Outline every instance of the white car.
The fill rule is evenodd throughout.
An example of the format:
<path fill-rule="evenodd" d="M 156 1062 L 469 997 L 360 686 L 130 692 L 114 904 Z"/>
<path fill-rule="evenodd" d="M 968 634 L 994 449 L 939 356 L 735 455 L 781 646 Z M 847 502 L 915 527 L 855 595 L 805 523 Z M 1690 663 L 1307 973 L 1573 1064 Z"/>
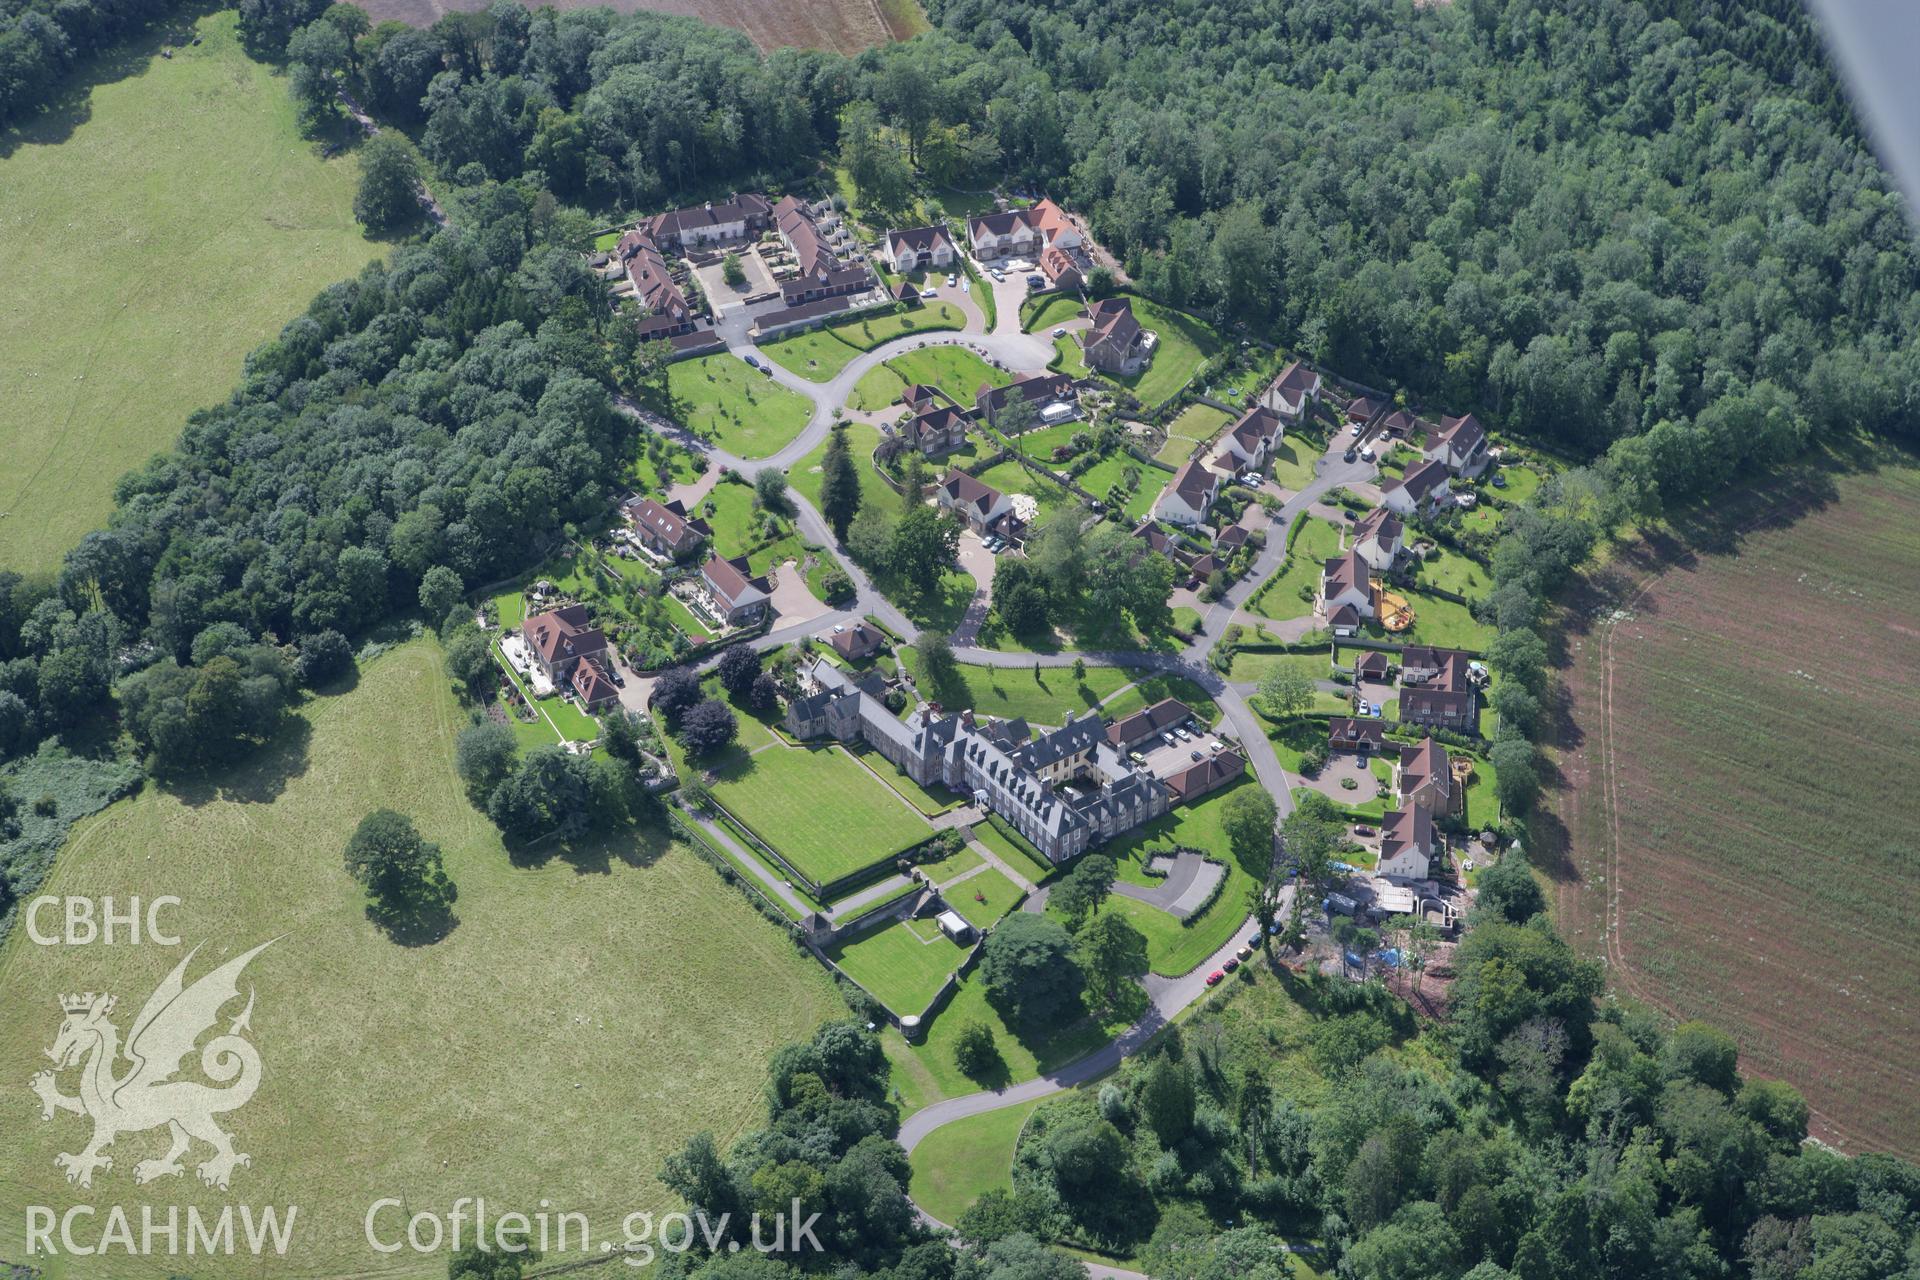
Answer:
<path fill-rule="evenodd" d="M 1361 448 L 1360 454 L 1361 458 L 1368 461 L 1374 461 L 1376 457 L 1376 453 L 1371 445 Z"/>
<path fill-rule="evenodd" d="M 1350 428 L 1350 434 L 1357 437 L 1361 434 L 1364 428 L 1364 423 L 1353 423 Z"/>
<path fill-rule="evenodd" d="M 1052 332 L 1052 337 L 1056 339 L 1067 337 L 1067 331 L 1062 327 L 1056 327 Z"/>
<path fill-rule="evenodd" d="M 946 283 L 947 287 L 952 288 L 956 286 L 957 282 L 957 275 L 950 273 L 946 278 Z"/>

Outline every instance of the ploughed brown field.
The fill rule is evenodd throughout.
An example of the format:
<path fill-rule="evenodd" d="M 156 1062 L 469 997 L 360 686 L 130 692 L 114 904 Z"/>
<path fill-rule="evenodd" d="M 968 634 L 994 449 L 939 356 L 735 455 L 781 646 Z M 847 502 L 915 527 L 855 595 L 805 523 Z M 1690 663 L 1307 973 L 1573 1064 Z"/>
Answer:
<path fill-rule="evenodd" d="M 1740 1038 L 1745 1073 L 1789 1080 L 1809 1099 L 1817 1135 L 1847 1150 L 1920 1155 L 1920 964 L 1911 933 L 1920 914 L 1920 470 L 1908 463 L 1876 471 L 1810 470 L 1634 546 L 1589 579 L 1568 605 L 1566 694 L 1555 762 L 1562 775 L 1536 830 L 1561 929 L 1581 949 L 1607 957 L 1613 985 L 1671 1013 L 1718 1023 Z"/>
<path fill-rule="evenodd" d="M 849 54 L 893 40 L 904 40 L 928 28 L 927 20 L 917 0 L 550 0 L 562 11 L 604 2 L 619 12 L 647 10 L 693 17 L 745 32 L 762 51 L 784 46 L 828 49 Z M 393 18 L 415 26 L 427 26 L 449 11 L 476 11 L 488 7 L 492 0 L 366 0 L 363 5 L 375 23 Z"/>

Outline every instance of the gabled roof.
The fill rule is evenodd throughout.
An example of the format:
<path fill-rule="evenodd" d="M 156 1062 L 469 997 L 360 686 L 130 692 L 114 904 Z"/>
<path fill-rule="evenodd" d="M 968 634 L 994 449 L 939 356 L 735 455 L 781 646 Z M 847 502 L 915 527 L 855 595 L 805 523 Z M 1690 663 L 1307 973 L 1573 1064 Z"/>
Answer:
<path fill-rule="evenodd" d="M 1324 561 L 1323 600 L 1333 600 L 1350 589 L 1357 589 L 1364 594 L 1368 592 L 1370 584 L 1370 568 L 1359 555 L 1356 549 L 1350 548 L 1339 556 Z"/>
<path fill-rule="evenodd" d="M 1105 725 L 1096 714 L 1089 712 L 1076 719 L 1071 718 L 1062 727 L 1032 740 L 1012 753 L 1017 762 L 1036 770 L 1072 756 L 1090 751 L 1106 739 Z"/>
<path fill-rule="evenodd" d="M 892 230 L 888 231 L 888 242 L 890 250 L 896 253 L 904 249 L 920 252 L 929 252 L 944 243 L 951 250 L 952 243 L 945 228 L 936 224 L 922 227 Z"/>
<path fill-rule="evenodd" d="M 1437 784 L 1442 795 L 1449 794 L 1451 786 L 1451 773 L 1450 758 L 1446 750 L 1428 736 L 1419 745 L 1403 749 L 1400 760 L 1399 793 L 1403 796 L 1410 795 L 1431 781 Z"/>
<path fill-rule="evenodd" d="M 1389 491 L 1399 489 L 1404 491 L 1416 502 L 1424 501 L 1426 497 L 1450 479 L 1450 473 L 1444 463 L 1436 460 L 1427 460 L 1409 468 L 1397 482 L 1387 487 Z"/>
<path fill-rule="evenodd" d="M 1037 409 L 1048 402 L 1064 399 L 1072 394 L 1076 380 L 1065 373 L 1050 372 L 1021 376 L 1005 387 L 993 387 L 983 383 L 976 395 L 976 408 L 984 415 L 996 413 L 1005 406 L 1013 392 L 1018 391 L 1027 403 Z"/>
<path fill-rule="evenodd" d="M 1244 774 L 1247 763 L 1237 751 L 1222 751 L 1206 755 L 1202 759 L 1164 778 L 1176 801 L 1183 801 L 1192 796 L 1205 793 L 1223 785 Z"/>
<path fill-rule="evenodd" d="M 662 504 L 651 498 L 637 498 L 626 503 L 622 510 L 627 521 L 637 529 L 643 529 L 675 551 L 691 545 L 711 532 L 703 522 L 687 517 L 683 506 L 677 502 Z"/>
<path fill-rule="evenodd" d="M 1057 246 L 1049 246 L 1042 254 L 1038 265 L 1042 271 L 1058 288 L 1077 290 L 1083 286 L 1084 278 L 1078 266 L 1070 255 Z"/>
<path fill-rule="evenodd" d="M 1284 427 L 1278 415 L 1265 405 L 1258 405 L 1248 411 L 1229 429 L 1228 434 L 1243 445 L 1249 453 L 1264 444 L 1269 445 L 1283 434 Z"/>
<path fill-rule="evenodd" d="M 922 410 L 927 404 L 939 404 L 939 396 L 936 388 L 923 384 L 909 384 L 903 389 L 899 398 L 900 403 L 917 412 Z"/>
<path fill-rule="evenodd" d="M 597 657 L 589 657 L 575 665 L 569 679 L 571 685 L 586 705 L 590 707 L 618 697 L 618 690 L 602 667 Z"/>
<path fill-rule="evenodd" d="M 1187 506 L 1196 511 L 1204 511 L 1217 491 L 1217 477 L 1196 458 L 1190 458 L 1176 474 L 1171 487 Z"/>
<path fill-rule="evenodd" d="M 1431 815 L 1424 809 L 1416 806 L 1387 813 L 1382 823 L 1380 856 L 1383 862 L 1400 853 L 1416 848 L 1421 852 L 1431 854 L 1435 844 L 1435 830 Z"/>
<path fill-rule="evenodd" d="M 1464 455 L 1469 454 L 1486 442 L 1486 434 L 1480 422 L 1473 413 L 1460 417 L 1442 417 L 1440 429 L 1430 435 L 1427 442 L 1429 447 L 1444 445 L 1454 452 Z"/>
<path fill-rule="evenodd" d="M 948 435 L 956 431 L 963 434 L 972 421 L 968 416 L 956 409 L 941 404 L 920 411 L 903 426 L 903 434 L 911 441 L 918 445 L 928 434 Z"/>
<path fill-rule="evenodd" d="M 1214 548 L 1219 551 L 1231 552 L 1245 545 L 1250 535 L 1249 531 L 1245 526 L 1234 524 L 1222 529 L 1214 539 Z"/>
<path fill-rule="evenodd" d="M 1064 210 L 1049 198 L 1042 198 L 1029 211 L 1029 223 L 1046 236 L 1050 243 L 1061 231 L 1075 231 Z"/>
<path fill-rule="evenodd" d="M 1282 393 L 1288 400 L 1297 400 L 1303 395 L 1311 393 L 1320 383 L 1320 375 L 1296 359 L 1285 368 L 1270 387 L 1270 391 Z"/>
<path fill-rule="evenodd" d="M 1345 414 L 1352 422 L 1367 422 L 1383 409 L 1387 407 L 1387 402 L 1372 396 L 1362 395 L 1349 401 L 1345 408 Z"/>
<path fill-rule="evenodd" d="M 1419 418 L 1406 409 L 1396 409 L 1387 415 L 1382 424 L 1383 428 L 1390 434 L 1404 436 L 1411 435 L 1414 430 L 1422 428 L 1423 424 Z"/>
<path fill-rule="evenodd" d="M 1003 495 L 997 490 L 955 467 L 943 479 L 940 486 L 954 505 L 970 506 L 985 517 L 1002 499 Z"/>
<path fill-rule="evenodd" d="M 661 213 L 648 220 L 647 226 L 656 239 L 664 236 L 679 237 L 688 233 L 734 222 L 745 222 L 768 217 L 772 207 L 763 195 L 756 193 L 737 194 L 720 204 L 709 203 Z"/>
<path fill-rule="evenodd" d="M 1386 653 L 1378 650 L 1362 650 L 1357 654 L 1354 663 L 1356 673 L 1363 678 L 1384 677 L 1392 665 Z"/>
<path fill-rule="evenodd" d="M 1088 312 L 1091 324 L 1090 339 L 1110 343 L 1124 349 L 1133 345 L 1142 328 L 1134 316 L 1129 299 L 1114 296 L 1094 303 Z"/>
<path fill-rule="evenodd" d="M 604 652 L 607 646 L 604 634 L 591 626 L 588 612 L 584 605 L 574 604 L 559 609 L 535 615 L 525 620 L 521 628 L 527 641 L 545 664 L 550 665 Z"/>
<path fill-rule="evenodd" d="M 715 555 L 701 567 L 703 576 L 720 599 L 731 608 L 766 600 L 769 595 L 760 581 L 747 575 L 748 561 L 744 556 L 728 560 Z"/>
<path fill-rule="evenodd" d="M 1403 522 L 1389 508 L 1379 507 L 1373 509 L 1354 526 L 1353 538 L 1356 545 L 1372 536 L 1384 545 L 1389 545 L 1401 538 L 1404 528 Z"/>
<path fill-rule="evenodd" d="M 969 235 L 976 240 L 986 235 L 1002 236 L 1008 234 L 1019 228 L 1038 230 L 1038 218 L 1031 208 L 1018 208 L 976 217 L 969 219 Z"/>
<path fill-rule="evenodd" d="M 1348 717 L 1329 717 L 1329 742 L 1364 741 L 1379 747 L 1384 741 L 1385 722 L 1380 719 Z"/>
<path fill-rule="evenodd" d="M 1108 741 L 1117 748 L 1124 748 L 1195 717 L 1190 707 L 1177 699 L 1167 698 L 1112 723 L 1107 730 Z"/>

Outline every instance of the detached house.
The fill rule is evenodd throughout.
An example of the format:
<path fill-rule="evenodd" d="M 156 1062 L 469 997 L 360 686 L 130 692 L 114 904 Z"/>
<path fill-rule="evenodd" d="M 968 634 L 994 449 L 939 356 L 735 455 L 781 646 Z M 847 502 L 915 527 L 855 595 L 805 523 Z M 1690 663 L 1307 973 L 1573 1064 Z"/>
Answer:
<path fill-rule="evenodd" d="M 964 445 L 971 418 L 959 410 L 945 405 L 927 404 L 906 421 L 899 429 L 901 439 L 905 445 L 918 449 L 925 457 L 933 458 L 952 451 Z"/>
<path fill-rule="evenodd" d="M 1402 521 L 1384 506 L 1372 510 L 1353 527 L 1354 549 L 1373 571 L 1384 573 L 1392 568 L 1403 547 L 1404 526 Z"/>
<path fill-rule="evenodd" d="M 1400 719 L 1405 722 L 1472 734 L 1478 731 L 1478 685 L 1472 675 L 1469 656 L 1461 651 L 1409 645 L 1401 654 Z"/>
<path fill-rule="evenodd" d="M 1002 411 L 1017 396 L 1032 410 L 1028 427 L 1037 427 L 1046 422 L 1066 421 L 1077 415 L 1076 380 L 1065 373 L 1039 373 L 1020 377 L 1002 388 L 982 383 L 976 394 L 976 416 L 987 423 L 998 428 Z"/>
<path fill-rule="evenodd" d="M 1375 617 L 1369 567 L 1356 548 L 1351 548 L 1340 556 L 1324 561 L 1320 592 L 1316 609 L 1336 635 L 1349 636 L 1357 633 L 1363 621 Z"/>
<path fill-rule="evenodd" d="M 1328 719 L 1330 750 L 1368 753 L 1381 750 L 1384 743 L 1385 721 L 1376 718 L 1335 716 Z"/>
<path fill-rule="evenodd" d="M 741 240 L 765 230 L 770 225 L 773 206 L 758 192 L 734 195 L 718 205 L 713 202 L 659 214 L 647 220 L 642 226 L 649 239 L 662 248 L 671 251 Z"/>
<path fill-rule="evenodd" d="M 728 627 L 745 626 L 758 621 L 767 614 L 770 603 L 770 588 L 765 579 L 750 576 L 746 556 L 730 559 L 713 556 L 701 568 L 701 578 L 709 606 L 716 618 Z"/>
<path fill-rule="evenodd" d="M 1479 475 L 1486 467 L 1490 459 L 1487 435 L 1476 417 L 1472 413 L 1460 418 L 1442 417 L 1440 429 L 1427 434 L 1425 456 L 1429 461 L 1438 462 L 1454 475 L 1469 478 Z"/>
<path fill-rule="evenodd" d="M 956 468 L 950 470 L 936 489 L 936 501 L 940 508 L 960 518 L 978 534 L 985 535 L 1001 531 L 1004 526 L 1017 522 L 1013 516 L 1011 500 L 997 490 Z"/>
<path fill-rule="evenodd" d="M 636 324 L 642 340 L 649 341 L 691 333 L 696 326 L 693 312 L 683 292 L 673 279 L 665 259 L 652 239 L 643 231 L 633 230 L 622 236 L 616 250 L 643 314 Z"/>
<path fill-rule="evenodd" d="M 618 698 L 618 693 L 605 668 L 609 650 L 604 634 L 592 626 L 586 606 L 575 604 L 527 618 L 521 628 L 529 651 L 547 679 L 556 687 L 572 689 L 590 711 Z"/>
<path fill-rule="evenodd" d="M 1133 314 L 1130 301 L 1124 298 L 1108 298 L 1095 303 L 1088 311 L 1091 327 L 1079 334 L 1084 361 L 1089 367 L 1117 376 L 1130 376 L 1141 371 L 1150 361 L 1154 345 L 1154 336 L 1142 327 Z"/>
<path fill-rule="evenodd" d="M 1383 488 L 1384 507 L 1404 518 L 1422 513 L 1431 514 L 1450 494 L 1450 477 L 1447 467 L 1439 461 L 1423 461 L 1408 469 L 1402 477 Z"/>
<path fill-rule="evenodd" d="M 1434 815 L 1447 816 L 1456 811 L 1456 798 L 1449 753 L 1429 736 L 1417 746 L 1403 748 L 1394 769 L 1394 787 L 1402 808 L 1421 808 Z"/>
<path fill-rule="evenodd" d="M 1432 864 L 1441 851 L 1435 826 L 1431 815 L 1425 808 L 1411 807 L 1386 814 L 1381 827 L 1381 846 L 1375 875 L 1390 880 L 1416 881 L 1429 879 Z"/>
<path fill-rule="evenodd" d="M 704 522 L 689 516 L 679 501 L 662 504 L 651 498 L 636 498 L 622 505 L 622 514 L 634 539 L 646 548 L 677 562 L 684 562 L 692 558 L 711 537 L 711 530 Z"/>
<path fill-rule="evenodd" d="M 1203 524 L 1214 501 L 1219 497 L 1220 479 L 1197 458 L 1190 458 L 1180 469 L 1155 502 L 1153 513 L 1156 518 L 1176 525 L 1195 526 Z"/>
<path fill-rule="evenodd" d="M 838 624 L 827 637 L 829 645 L 844 659 L 857 662 L 873 656 L 885 647 L 886 639 L 883 633 L 867 622 L 861 621 L 848 626 Z"/>
<path fill-rule="evenodd" d="M 888 231 L 884 253 L 892 269 L 899 274 L 932 268 L 945 269 L 955 261 L 958 254 L 944 226 L 926 226 L 917 228 Z"/>
<path fill-rule="evenodd" d="M 1319 400 L 1322 389 L 1322 379 L 1318 373 L 1296 360 L 1285 368 L 1261 396 L 1260 403 L 1278 414 L 1287 422 L 1298 422 L 1303 418 L 1310 406 Z"/>
<path fill-rule="evenodd" d="M 1284 425 L 1277 413 L 1264 405 L 1258 405 L 1248 411 L 1223 434 L 1215 458 L 1216 464 L 1233 471 L 1257 471 L 1264 467 L 1284 434 Z"/>
<path fill-rule="evenodd" d="M 1033 206 L 971 218 L 968 224 L 969 241 L 974 257 L 983 262 L 1010 256 L 1038 257 L 1049 247 L 1063 250 L 1079 247 L 1084 240 L 1060 207 L 1049 199 L 1044 199 Z"/>

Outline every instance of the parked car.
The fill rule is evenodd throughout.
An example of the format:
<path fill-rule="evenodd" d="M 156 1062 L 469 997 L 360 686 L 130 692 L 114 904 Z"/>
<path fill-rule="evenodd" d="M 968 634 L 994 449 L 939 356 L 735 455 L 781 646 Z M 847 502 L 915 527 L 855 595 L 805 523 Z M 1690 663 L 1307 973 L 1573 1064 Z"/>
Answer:
<path fill-rule="evenodd" d="M 1356 825 L 1353 829 L 1355 837 L 1370 837 L 1374 834 L 1372 826 L 1361 824 L 1363 825 Z"/>
<path fill-rule="evenodd" d="M 1364 447 L 1360 451 L 1360 457 L 1370 462 L 1376 459 L 1376 453 L 1372 446 L 1369 445 Z"/>
<path fill-rule="evenodd" d="M 1229 973 L 1237 970 L 1240 964 L 1239 958 L 1235 957 L 1231 957 L 1223 963 L 1222 968 Z"/>
<path fill-rule="evenodd" d="M 1225 974 L 1219 970 L 1215 970 L 1208 975 L 1205 981 L 1207 986 L 1212 987 L 1217 985 L 1224 980 Z"/>
<path fill-rule="evenodd" d="M 1357 458 L 1357 451 L 1350 447 L 1343 452 L 1343 461 L 1350 463 L 1354 462 Z"/>
<path fill-rule="evenodd" d="M 1024 279 L 1029 288 L 1037 289 L 1044 288 L 1046 283 L 1045 278 L 1039 274 L 1030 274 Z"/>
<path fill-rule="evenodd" d="M 1203 752 L 1197 749 L 1195 749 L 1190 752 L 1191 759 L 1196 762 L 1203 760 Z"/>
<path fill-rule="evenodd" d="M 1236 957 L 1238 960 L 1243 962 L 1251 958 L 1254 953 L 1252 942 L 1247 945 L 1243 945 L 1237 952 Z M 1257 938 L 1253 941 L 1257 942 Z"/>
<path fill-rule="evenodd" d="M 1052 337 L 1056 339 L 1063 338 L 1068 334 L 1064 327 L 1056 327 L 1052 332 Z"/>
<path fill-rule="evenodd" d="M 990 273 L 993 278 L 996 282 L 1005 282 L 1005 273 L 998 268 L 993 268 Z"/>
<path fill-rule="evenodd" d="M 1357 437 L 1361 434 L 1364 428 L 1364 423 L 1353 423 L 1350 428 L 1349 434 Z"/>
<path fill-rule="evenodd" d="M 946 283 L 947 287 L 952 288 L 957 285 L 957 274 L 950 273 L 946 278 Z"/>
<path fill-rule="evenodd" d="M 746 363 L 751 367 L 757 370 L 761 368 L 761 363 L 758 358 L 752 355 L 748 355 L 743 357 Z"/>
<path fill-rule="evenodd" d="M 1178 746 L 1178 742 L 1172 732 L 1162 733 L 1163 740 L 1168 747 Z"/>
<path fill-rule="evenodd" d="M 1136 764 L 1145 764 L 1146 760 L 1145 756 L 1137 751 L 1129 752 L 1129 757 L 1132 762 Z"/>
<path fill-rule="evenodd" d="M 1255 933 L 1246 940 L 1245 949 L 1249 954 L 1261 945 L 1262 941 L 1262 934 L 1257 928 Z"/>

